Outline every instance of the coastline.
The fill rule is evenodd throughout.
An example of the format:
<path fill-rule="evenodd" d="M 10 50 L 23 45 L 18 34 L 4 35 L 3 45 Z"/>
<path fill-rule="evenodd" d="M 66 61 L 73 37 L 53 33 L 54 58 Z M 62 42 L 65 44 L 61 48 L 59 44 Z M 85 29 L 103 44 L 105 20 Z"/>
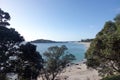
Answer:
<path fill-rule="evenodd" d="M 85 65 L 86 60 L 85 59 L 77 63 L 71 65 L 66 68 L 58 77 L 58 79 L 63 80 L 100 80 L 101 78 L 99 75 L 97 70 L 93 69 L 92 68 L 88 69 L 86 63 Z M 87 50 L 90 46 L 90 42 L 79 42 L 79 44 L 83 44 L 86 48 Z"/>
<path fill-rule="evenodd" d="M 90 68 L 92 69 L 88 69 L 85 63 L 77 63 L 79 64 L 74 64 L 70 66 L 69 66 L 58 76 L 58 80 L 100 80 L 100 77 L 98 75 L 98 71 L 94 69 Z"/>
<path fill-rule="evenodd" d="M 79 42 L 79 44 L 83 44 L 86 48 L 87 50 L 90 46 L 91 42 Z"/>
<path fill-rule="evenodd" d="M 81 61 L 76 63 L 71 64 L 65 68 L 62 72 L 62 73 L 57 76 L 57 80 L 100 80 L 101 79 L 99 75 L 97 70 L 93 69 L 92 68 L 88 69 L 86 63 L 85 65 L 86 61 L 85 59 Z M 79 44 L 83 44 L 86 48 L 87 50 L 90 46 L 90 42 L 79 42 Z M 38 80 L 43 80 L 39 78 Z"/>

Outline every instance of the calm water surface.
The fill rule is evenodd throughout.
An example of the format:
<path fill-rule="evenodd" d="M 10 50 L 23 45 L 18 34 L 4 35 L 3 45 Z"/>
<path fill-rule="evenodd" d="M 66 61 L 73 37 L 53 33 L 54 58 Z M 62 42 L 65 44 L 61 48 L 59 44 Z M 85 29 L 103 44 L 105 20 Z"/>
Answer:
<path fill-rule="evenodd" d="M 69 43 L 35 43 L 33 44 L 37 46 L 37 51 L 41 53 L 39 54 L 43 54 L 49 47 L 54 46 L 60 46 L 64 45 L 69 49 L 66 51 L 72 54 L 76 57 L 76 61 L 74 62 L 78 62 L 83 60 L 85 55 L 84 55 L 86 50 L 85 46 L 83 44 L 75 43 L 71 43 L 73 42 Z"/>

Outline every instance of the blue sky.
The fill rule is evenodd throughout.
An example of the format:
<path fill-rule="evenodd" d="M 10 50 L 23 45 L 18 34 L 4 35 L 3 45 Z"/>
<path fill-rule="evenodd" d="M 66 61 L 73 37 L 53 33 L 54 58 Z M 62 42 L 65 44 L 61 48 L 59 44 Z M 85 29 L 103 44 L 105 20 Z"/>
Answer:
<path fill-rule="evenodd" d="M 111 20 L 115 17 L 116 14 L 120 13 L 120 0 L 0 0 L 0 8 L 5 11 L 8 12 L 11 16 L 11 22 L 10 20 L 11 27 L 15 28 L 20 34 L 24 36 L 24 38 L 28 41 L 38 39 L 47 39 L 61 41 L 77 41 L 83 39 L 90 38 L 94 38 L 97 33 L 103 28 L 105 22 Z"/>

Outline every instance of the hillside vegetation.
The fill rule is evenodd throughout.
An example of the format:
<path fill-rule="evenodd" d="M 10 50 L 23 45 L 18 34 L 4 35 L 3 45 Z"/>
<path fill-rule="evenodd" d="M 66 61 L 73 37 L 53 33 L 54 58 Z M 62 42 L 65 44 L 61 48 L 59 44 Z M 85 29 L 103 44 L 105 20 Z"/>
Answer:
<path fill-rule="evenodd" d="M 114 19 L 114 21 L 110 21 L 106 22 L 103 29 L 97 34 L 95 39 L 92 42 L 89 49 L 87 50 L 86 54 L 87 62 L 87 66 L 90 67 L 94 68 L 98 70 L 100 75 L 105 77 L 107 76 L 116 75 L 120 75 L 120 14 L 118 14 Z M 118 79 L 120 80 L 120 78 Z M 106 78 L 105 80 L 107 80 Z"/>

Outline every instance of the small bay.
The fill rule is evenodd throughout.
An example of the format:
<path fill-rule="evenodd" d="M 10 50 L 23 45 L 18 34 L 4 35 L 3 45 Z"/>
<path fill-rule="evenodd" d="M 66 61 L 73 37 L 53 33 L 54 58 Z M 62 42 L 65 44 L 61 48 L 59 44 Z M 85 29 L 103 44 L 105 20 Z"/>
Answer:
<path fill-rule="evenodd" d="M 46 51 L 47 51 L 48 48 L 52 46 L 59 46 L 59 47 L 63 45 L 64 45 L 68 48 L 67 52 L 73 54 L 76 58 L 75 62 L 79 62 L 83 60 L 85 56 L 85 53 L 87 49 L 86 49 L 85 45 L 78 43 L 69 42 L 67 43 L 32 43 L 37 46 L 37 50 L 41 55 Z"/>

